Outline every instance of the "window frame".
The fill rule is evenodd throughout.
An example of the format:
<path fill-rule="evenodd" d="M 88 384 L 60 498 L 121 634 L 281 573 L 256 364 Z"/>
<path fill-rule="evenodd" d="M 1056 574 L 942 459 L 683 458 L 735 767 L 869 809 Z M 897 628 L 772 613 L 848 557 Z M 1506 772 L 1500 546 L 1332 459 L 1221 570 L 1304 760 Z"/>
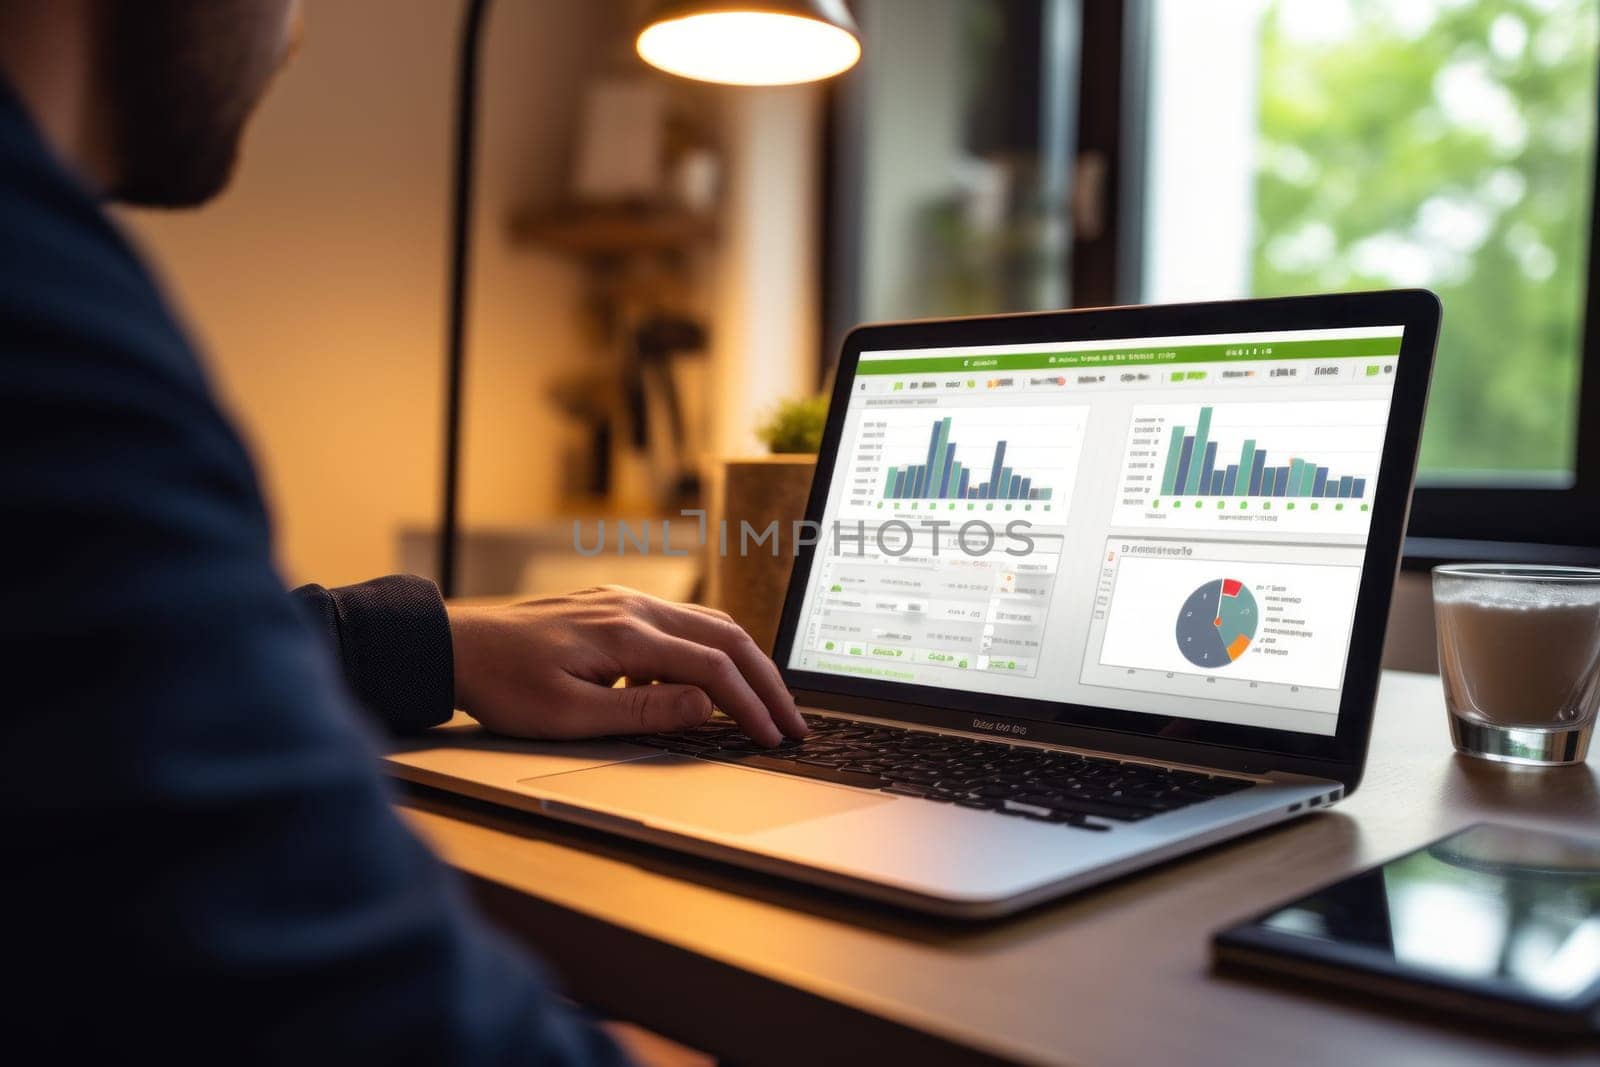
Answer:
<path fill-rule="evenodd" d="M 1566 485 L 1525 484 L 1510 476 L 1495 478 L 1418 477 L 1412 500 L 1404 565 L 1420 569 L 1440 557 L 1551 561 L 1551 545 L 1560 559 L 1593 562 L 1600 547 L 1600 95 L 1597 91 L 1595 113 L 1597 133 L 1596 161 L 1591 167 L 1591 203 L 1586 289 L 1582 308 L 1572 481 Z M 1099 172 L 1098 215 L 1103 224 L 1093 236 L 1074 235 L 1071 254 L 1072 307 L 1137 303 L 1143 242 L 1145 171 L 1143 153 L 1147 116 L 1151 6 L 1148 0 L 1097 0 L 1081 5 L 1077 147 L 1078 173 Z M 862 205 L 860 155 L 863 78 L 856 74 L 830 90 L 827 124 L 823 307 L 825 345 L 819 369 L 824 378 L 838 356 L 838 343 L 858 320 Z"/>
<path fill-rule="evenodd" d="M 1513 476 L 1419 476 L 1413 493 L 1405 561 L 1408 568 L 1427 566 L 1448 547 L 1480 559 L 1549 561 L 1548 545 L 1570 550 L 1556 554 L 1564 559 L 1593 561 L 1592 549 L 1600 548 L 1600 96 L 1597 92 L 1595 114 L 1597 134 L 1595 163 L 1591 165 L 1590 221 L 1586 287 L 1581 315 L 1573 474 L 1570 484 L 1541 484 Z M 1115 100 L 1086 92 L 1079 100 L 1083 108 L 1116 112 L 1111 118 L 1121 123 L 1123 144 L 1142 145 L 1147 102 L 1143 90 L 1147 83 L 1150 30 L 1149 0 L 1111 0 L 1119 17 L 1085 24 L 1085 56 L 1118 56 L 1129 73 L 1119 81 L 1123 93 Z M 1135 302 L 1138 296 L 1144 184 L 1143 159 L 1136 151 L 1117 157 L 1119 206 L 1112 216 L 1119 233 L 1107 237 L 1116 247 L 1100 254 L 1112 256 L 1119 302 Z M 1091 43 L 1086 34 L 1093 28 L 1100 35 Z"/>

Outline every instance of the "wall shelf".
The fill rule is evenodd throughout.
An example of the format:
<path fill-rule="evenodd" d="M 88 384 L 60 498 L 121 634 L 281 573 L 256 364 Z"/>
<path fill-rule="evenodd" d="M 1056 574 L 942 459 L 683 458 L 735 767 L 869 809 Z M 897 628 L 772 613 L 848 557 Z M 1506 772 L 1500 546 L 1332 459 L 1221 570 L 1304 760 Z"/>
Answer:
<path fill-rule="evenodd" d="M 635 207 L 571 207 L 517 213 L 509 225 L 514 242 L 583 259 L 618 259 L 640 254 L 682 254 L 715 241 L 717 234 L 715 219 L 677 210 Z"/>

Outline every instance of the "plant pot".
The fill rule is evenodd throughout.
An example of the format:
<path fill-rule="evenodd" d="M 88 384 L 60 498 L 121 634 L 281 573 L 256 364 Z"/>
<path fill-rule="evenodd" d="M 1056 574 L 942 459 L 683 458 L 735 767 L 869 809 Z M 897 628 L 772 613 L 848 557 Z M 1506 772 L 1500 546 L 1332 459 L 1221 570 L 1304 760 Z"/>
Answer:
<path fill-rule="evenodd" d="M 718 516 L 726 525 L 726 551 L 715 527 L 708 538 L 712 603 L 731 614 L 765 651 L 771 651 L 793 562 L 795 524 L 803 520 L 816 464 L 816 455 L 784 454 L 725 461 L 723 465 Z M 776 534 L 757 545 L 755 537 L 763 537 L 775 521 Z"/>

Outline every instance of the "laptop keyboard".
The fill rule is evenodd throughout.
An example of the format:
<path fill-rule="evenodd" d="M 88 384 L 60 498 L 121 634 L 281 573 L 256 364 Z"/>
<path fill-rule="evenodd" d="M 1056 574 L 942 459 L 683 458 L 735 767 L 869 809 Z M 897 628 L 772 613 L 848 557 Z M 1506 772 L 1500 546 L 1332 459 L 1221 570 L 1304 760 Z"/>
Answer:
<path fill-rule="evenodd" d="M 840 784 L 1095 831 L 1106 831 L 1115 823 L 1132 823 L 1252 787 L 1254 781 L 1117 760 L 827 717 L 807 716 L 812 733 L 802 741 L 786 740 L 776 749 L 763 748 L 745 736 L 731 720 L 718 717 L 689 732 L 629 737 L 635 743 L 703 759 L 765 769 Z"/>

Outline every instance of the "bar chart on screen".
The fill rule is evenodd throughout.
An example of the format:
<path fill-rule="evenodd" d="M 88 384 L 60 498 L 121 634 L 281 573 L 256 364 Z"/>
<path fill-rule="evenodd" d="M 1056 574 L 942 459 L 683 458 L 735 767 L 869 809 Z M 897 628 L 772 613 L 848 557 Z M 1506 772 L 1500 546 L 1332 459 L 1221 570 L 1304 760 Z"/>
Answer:
<path fill-rule="evenodd" d="M 925 514 L 954 521 L 1025 517 L 1043 526 L 1063 523 L 1070 503 L 1087 423 L 1087 407 L 1051 405 L 944 408 L 870 412 L 861 423 L 852 457 L 844 517 L 885 519 L 899 513 Z"/>
<path fill-rule="evenodd" d="M 1131 418 L 1113 522 L 1124 527 L 1203 529 L 1240 527 L 1302 533 L 1364 533 L 1368 527 L 1387 419 L 1387 404 L 1378 400 L 1135 406 Z"/>

